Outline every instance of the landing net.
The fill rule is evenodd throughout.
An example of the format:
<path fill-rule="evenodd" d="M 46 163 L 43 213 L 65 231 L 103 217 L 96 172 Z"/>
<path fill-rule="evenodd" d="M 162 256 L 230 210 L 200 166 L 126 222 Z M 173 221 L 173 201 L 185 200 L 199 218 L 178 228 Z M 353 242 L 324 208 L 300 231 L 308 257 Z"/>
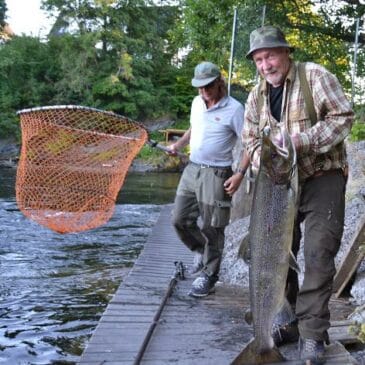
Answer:
<path fill-rule="evenodd" d="M 25 216 L 59 233 L 79 232 L 97 227 L 107 222 L 113 214 L 117 196 L 132 161 L 147 139 L 147 132 L 140 124 L 120 115 L 87 107 L 66 105 L 25 109 L 18 112 L 20 117 L 22 134 L 22 148 L 16 176 L 16 199 L 19 208 Z"/>

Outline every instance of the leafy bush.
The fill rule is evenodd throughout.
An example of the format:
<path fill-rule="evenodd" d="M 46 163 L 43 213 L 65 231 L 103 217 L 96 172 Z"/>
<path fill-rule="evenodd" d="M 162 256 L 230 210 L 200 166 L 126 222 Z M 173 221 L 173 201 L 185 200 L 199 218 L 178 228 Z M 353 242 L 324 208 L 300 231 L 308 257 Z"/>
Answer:
<path fill-rule="evenodd" d="M 189 119 L 181 119 L 174 123 L 172 127 L 170 128 L 179 129 L 183 129 L 187 130 L 189 128 L 190 124 L 190 123 Z"/>
<path fill-rule="evenodd" d="M 355 122 L 353 125 L 350 136 L 350 140 L 352 141 L 356 141 L 365 140 L 365 123 L 363 122 Z"/>
<path fill-rule="evenodd" d="M 159 158 L 164 152 L 159 149 L 152 147 L 148 145 L 144 145 L 140 151 L 137 157 L 139 158 L 147 161 Z"/>
<path fill-rule="evenodd" d="M 349 330 L 350 334 L 352 334 L 356 336 L 362 343 L 365 343 L 365 323 L 355 323 L 354 325 L 350 326 Z"/>
<path fill-rule="evenodd" d="M 165 158 L 167 156 L 165 152 L 159 149 L 146 144 L 142 148 L 140 152 L 138 153 L 137 158 L 150 162 L 155 161 L 155 162 Z M 162 132 L 158 131 L 154 131 L 149 134 L 149 139 L 155 141 L 164 145 L 165 143 L 165 136 Z M 176 122 L 170 128 L 176 129 L 180 129 L 187 130 L 189 127 L 189 119 L 184 119 Z M 187 154 L 189 150 L 187 146 L 182 152 Z"/>
<path fill-rule="evenodd" d="M 0 111 L 0 138 L 4 138 L 13 137 L 17 140 L 20 140 L 20 128 L 18 120 L 18 118 L 15 114 L 9 113 L 1 113 Z"/>

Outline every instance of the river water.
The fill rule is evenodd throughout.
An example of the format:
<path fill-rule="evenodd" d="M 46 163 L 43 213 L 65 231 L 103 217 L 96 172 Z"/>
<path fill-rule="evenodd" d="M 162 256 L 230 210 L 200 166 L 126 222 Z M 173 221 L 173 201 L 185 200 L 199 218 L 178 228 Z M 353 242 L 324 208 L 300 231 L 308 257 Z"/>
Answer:
<path fill-rule="evenodd" d="M 162 204 L 172 203 L 180 174 L 161 173 L 129 174 L 118 197 L 115 213 L 108 223 L 99 228 L 82 233 L 62 235 L 49 230 L 25 218 L 18 209 L 15 200 L 15 169 L 0 169 L 0 360 L 0 364 L 15 365 L 32 364 L 43 365 L 50 364 L 69 365 L 74 364 L 80 359 L 80 355 L 108 302 L 137 257 L 157 219 Z"/>

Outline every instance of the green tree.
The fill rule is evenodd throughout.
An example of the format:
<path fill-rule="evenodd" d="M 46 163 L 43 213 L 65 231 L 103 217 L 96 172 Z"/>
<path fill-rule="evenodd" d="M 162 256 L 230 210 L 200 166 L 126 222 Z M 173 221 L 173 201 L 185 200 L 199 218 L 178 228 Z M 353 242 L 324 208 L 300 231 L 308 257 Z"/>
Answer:
<path fill-rule="evenodd" d="M 309 60 L 322 64 L 338 76 L 342 84 L 346 89 L 350 89 L 349 76 L 351 68 L 352 50 L 353 43 L 355 39 L 355 30 L 354 26 L 356 18 L 364 14 L 365 6 L 355 7 L 356 0 L 350 2 L 354 4 L 349 7 L 350 1 L 340 1 L 336 2 L 319 0 L 315 1 L 285 1 L 280 4 L 270 1 L 268 8 L 268 19 L 276 24 L 281 24 L 290 36 L 289 39 L 297 47 L 296 58 L 300 60 Z M 280 14 L 279 18 L 276 14 Z"/>
<path fill-rule="evenodd" d="M 41 42 L 36 38 L 21 36 L 23 37 L 15 37 L 0 47 L 0 136 L 5 136 L 17 133 L 18 129 L 18 121 L 16 117 L 16 111 L 20 109 L 45 105 L 51 100 L 54 91 L 53 84 L 55 75 L 54 72 L 53 62 L 49 52 L 48 45 Z"/>
<path fill-rule="evenodd" d="M 189 51 L 183 61 L 183 66 L 191 69 L 195 64 L 203 59 L 208 59 L 216 63 L 224 70 L 228 70 L 228 66 L 234 7 L 236 7 L 238 16 L 235 46 L 233 83 L 239 84 L 248 91 L 256 81 L 256 73 L 251 61 L 244 59 L 249 47 L 249 33 L 263 23 L 279 26 L 287 34 L 289 42 L 296 48 L 295 55 L 296 60 L 319 62 L 337 75 L 344 87 L 349 91 L 352 51 L 352 43 L 355 38 L 354 25 L 355 18 L 363 16 L 364 10 L 359 1 L 340 1 L 336 3 L 330 17 L 326 10 L 334 1 L 284 0 L 279 2 L 275 0 L 223 0 L 218 2 L 211 0 L 182 0 L 181 5 L 181 19 L 171 32 L 171 37 L 178 47 L 186 47 Z M 363 58 L 361 49 L 360 56 L 361 64 Z M 263 21 L 263 11 L 265 7 L 265 18 Z"/>
<path fill-rule="evenodd" d="M 53 60 L 53 66 L 57 71 L 57 76 L 54 82 L 54 87 L 52 100 L 52 104 L 72 104 L 94 106 L 92 90 L 94 83 L 98 78 L 98 72 L 99 64 L 97 50 L 94 45 L 97 41 L 97 36 L 93 33 L 86 33 L 81 35 L 64 34 L 63 36 L 52 36 L 48 43 L 49 55 Z"/>
<path fill-rule="evenodd" d="M 11 36 L 12 31 L 11 30 L 8 25 L 6 21 L 7 15 L 6 17 L 7 7 L 5 0 L 0 0 L 0 44 L 2 44 L 8 40 Z"/>
<path fill-rule="evenodd" d="M 2 30 L 6 23 L 6 16 L 7 8 L 6 1 L 4 0 L 0 0 L 0 30 Z"/>
<path fill-rule="evenodd" d="M 125 0 L 114 1 L 108 0 L 83 1 L 43 0 L 43 7 L 52 13 L 60 13 L 51 33 L 51 38 L 75 36 L 75 42 L 79 39 L 87 39 L 88 45 L 80 52 L 74 48 L 77 64 L 74 69 L 63 66 L 72 63 L 68 55 L 74 53 L 69 50 L 64 53 L 65 57 L 61 57 L 62 61 L 62 68 L 65 72 L 65 78 L 58 85 L 63 85 L 62 90 L 70 83 L 66 79 L 72 80 L 73 90 L 79 89 L 88 95 L 84 100 L 90 104 L 143 120 L 164 114 L 175 113 L 177 104 L 171 92 L 171 85 L 174 81 L 177 70 L 171 63 L 171 59 L 176 50 L 172 49 L 167 39 L 168 30 L 172 28 L 178 15 L 176 7 L 166 6 L 154 6 L 151 1 L 136 0 L 132 2 Z M 91 63 L 82 60 L 82 53 Z M 71 46 L 70 40 L 64 45 Z M 86 88 L 81 78 L 85 78 Z"/>
<path fill-rule="evenodd" d="M 222 68 L 227 77 L 230 57 L 233 15 L 236 6 L 238 15 L 234 60 L 232 94 L 244 102 L 248 92 L 256 81 L 256 73 L 252 63 L 244 57 L 249 48 L 249 33 L 262 24 L 263 5 L 266 9 L 265 23 L 279 26 L 287 34 L 288 40 L 296 49 L 295 59 L 313 61 L 323 64 L 338 76 L 342 84 L 349 90 L 353 41 L 355 37 L 354 25 L 357 18 L 363 18 L 364 7 L 358 0 L 338 1 L 333 7 L 329 7 L 334 2 L 319 0 L 284 0 L 280 2 L 273 0 L 198 0 L 160 1 L 140 0 L 42 0 L 42 7 L 56 20 L 47 41 L 21 36 L 0 44 L 0 114 L 3 133 L 17 126 L 15 111 L 27 107 L 57 104 L 80 104 L 114 111 L 142 121 L 166 115 L 174 117 L 185 118 L 189 112 L 191 100 L 196 91 L 190 83 L 195 65 L 202 60 L 210 60 Z M 364 75 L 364 39 L 359 34 L 358 75 Z M 5 19 L 6 3 L 0 0 L 0 21 Z"/>
<path fill-rule="evenodd" d="M 234 7 L 239 1 L 233 0 L 223 0 L 218 2 L 213 0 L 185 0 L 181 2 L 181 11 L 182 15 L 174 28 L 170 30 L 171 39 L 177 47 L 188 50 L 188 52 L 184 60 L 191 69 L 198 63 L 204 60 L 209 60 L 215 63 L 223 69 L 227 69 L 229 63 Z"/>

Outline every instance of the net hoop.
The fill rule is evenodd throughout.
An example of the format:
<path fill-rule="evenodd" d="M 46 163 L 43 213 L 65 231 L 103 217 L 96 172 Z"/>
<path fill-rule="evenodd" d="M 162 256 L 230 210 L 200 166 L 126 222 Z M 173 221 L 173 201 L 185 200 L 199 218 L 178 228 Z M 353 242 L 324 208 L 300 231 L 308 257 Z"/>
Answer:
<path fill-rule="evenodd" d="M 105 115 L 108 115 L 119 118 L 123 120 L 127 120 L 134 124 L 138 124 L 139 125 L 143 128 L 142 124 L 129 118 L 115 113 L 110 111 L 106 111 L 99 109 L 96 108 L 77 105 L 53 105 L 51 106 L 43 106 L 39 107 L 27 108 L 20 110 L 15 113 L 18 115 L 25 114 L 27 113 L 40 111 L 55 110 L 69 109 L 70 110 L 81 110 L 94 112 L 101 113 Z"/>

